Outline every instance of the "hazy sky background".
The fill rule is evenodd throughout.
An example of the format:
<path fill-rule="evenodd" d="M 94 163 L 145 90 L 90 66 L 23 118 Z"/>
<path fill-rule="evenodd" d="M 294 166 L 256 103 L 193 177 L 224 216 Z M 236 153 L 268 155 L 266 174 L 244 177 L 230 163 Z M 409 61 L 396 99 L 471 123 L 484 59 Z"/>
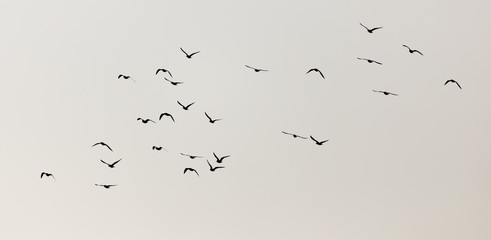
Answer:
<path fill-rule="evenodd" d="M 310 1 L 91 1 L 11 1 L 0 1 L 0 66 L 3 85 L 0 89 L 1 118 L 0 163 L 0 239 L 239 239 L 435 240 L 491 239 L 491 93 L 489 58 L 491 51 L 491 3 L 487 1 Z M 193 160 L 180 156 L 180 152 L 201 155 L 214 162 L 213 153 L 232 156 L 223 161 L 224 168 L 211 173 L 204 159 Z M 182 85 L 175 87 L 154 74 L 157 68 L 167 68 Z M 323 146 L 284 135 L 281 130 L 328 140 Z M 145 125 L 135 120 L 139 117 L 157 120 L 161 112 L 173 113 L 176 123 L 167 120 Z M 305 73 L 312 67 L 318 67 L 327 78 Z M 184 103 L 197 102 L 186 112 L 176 104 L 177 99 Z M 260 74 L 245 68 L 245 64 L 271 70 Z M 209 125 L 203 111 L 223 120 Z M 383 62 L 381 66 L 360 61 L 356 57 L 370 58 Z M 90 146 L 100 141 L 108 143 L 115 151 Z M 182 173 L 185 167 L 196 168 L 202 177 Z M 179 46 L 190 52 L 202 51 L 191 59 L 186 59 Z M 53 173 L 57 179 L 38 179 L 42 171 Z M 360 22 L 370 27 L 384 26 L 371 34 L 361 27 Z M 410 54 L 401 44 L 420 50 L 425 55 Z M 111 162 L 124 158 L 113 170 L 99 160 Z M 398 93 L 397 97 L 373 93 L 372 89 Z M 451 77 L 459 82 L 463 90 L 452 84 L 442 86 Z M 95 187 L 94 183 L 119 185 L 110 189 Z M 117 79 L 118 74 L 131 75 L 136 81 Z M 152 145 L 161 145 L 169 151 L 151 151 Z"/>

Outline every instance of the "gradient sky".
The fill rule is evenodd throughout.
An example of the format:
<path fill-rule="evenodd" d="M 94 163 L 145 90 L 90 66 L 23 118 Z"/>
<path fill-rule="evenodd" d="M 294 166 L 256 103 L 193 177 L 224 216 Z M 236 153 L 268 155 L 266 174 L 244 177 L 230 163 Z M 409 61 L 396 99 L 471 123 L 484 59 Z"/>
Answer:
<path fill-rule="evenodd" d="M 172 1 L 49 1 L 0 0 L 0 66 L 3 85 L 0 89 L 1 118 L 0 159 L 0 239 L 212 239 L 216 240 L 239 239 L 434 240 L 491 240 L 491 88 L 489 58 L 491 51 L 491 3 L 487 1 L 364 1 L 358 0 L 336 1 L 198 1 L 194 0 Z M 224 168 L 210 173 L 205 159 L 213 160 L 213 153 L 232 156 L 223 161 Z M 172 112 L 177 122 L 164 121 L 145 125 L 135 120 L 139 117 L 157 119 L 161 112 Z M 157 68 L 167 68 L 182 85 L 174 87 L 155 74 Z M 323 146 L 284 135 L 281 130 L 328 140 Z M 213 125 L 207 122 L 204 111 L 223 120 Z M 182 111 L 176 100 L 186 103 L 197 101 L 188 111 Z M 356 57 L 371 58 L 383 62 L 380 66 L 360 61 Z M 305 73 L 312 67 L 319 68 L 327 78 Z M 190 51 L 202 51 L 191 59 L 186 59 L 180 48 Z M 424 56 L 409 54 L 403 43 L 423 52 Z M 270 70 L 259 74 L 245 68 L 245 64 Z M 186 166 L 197 169 L 201 176 L 181 173 Z M 91 145 L 100 141 L 108 143 L 115 152 Z M 38 179 L 42 171 L 54 173 L 56 179 Z M 180 156 L 180 152 L 206 156 L 193 160 Z M 361 27 L 360 22 L 370 27 L 384 26 L 371 34 Z M 111 162 L 124 158 L 113 170 L 99 160 Z M 400 96 L 383 96 L 372 89 L 394 92 Z M 463 87 L 442 84 L 449 79 L 456 79 Z M 110 189 L 95 187 L 94 183 L 119 185 Z M 117 79 L 118 74 L 131 75 L 136 81 Z M 151 151 L 152 145 L 161 145 L 169 151 Z"/>

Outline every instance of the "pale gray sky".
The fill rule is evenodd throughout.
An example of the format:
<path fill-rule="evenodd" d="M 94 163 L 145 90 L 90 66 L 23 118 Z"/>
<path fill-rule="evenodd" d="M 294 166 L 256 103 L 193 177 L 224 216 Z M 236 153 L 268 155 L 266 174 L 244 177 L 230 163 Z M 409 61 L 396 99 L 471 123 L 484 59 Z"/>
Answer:
<path fill-rule="evenodd" d="M 0 239 L 229 239 L 448 240 L 491 239 L 491 149 L 491 88 L 489 63 L 491 35 L 490 1 L 360 1 L 206 1 L 48 1 L 0 0 L 0 62 L 3 85 L 0 91 L 2 137 L 0 141 L 0 204 Z M 213 160 L 213 153 L 232 156 L 223 161 L 225 168 L 210 173 L 205 159 Z M 139 117 L 157 120 L 161 112 L 172 112 L 177 122 L 164 121 L 145 125 L 135 120 Z M 182 85 L 174 87 L 155 74 L 157 68 L 167 68 Z M 310 140 L 293 139 L 280 131 L 331 140 L 321 147 Z M 212 125 L 207 122 L 204 112 L 224 120 Z M 100 141 L 108 143 L 115 151 L 89 146 Z M 196 168 L 202 177 L 181 173 L 185 167 Z M 370 58 L 383 62 L 381 66 L 359 61 L 356 57 Z M 312 67 L 319 68 L 327 78 L 305 73 Z M 109 169 L 99 159 L 111 162 L 124 158 L 114 169 Z M 204 159 L 188 160 L 180 152 L 203 155 Z M 423 52 L 424 56 L 409 54 L 403 43 Z M 270 70 L 259 74 L 245 68 L 245 64 Z M 197 102 L 187 111 L 182 111 L 176 100 L 186 103 Z M 464 90 L 442 83 L 452 78 L 458 81 Z M 370 27 L 384 26 L 371 34 L 361 27 L 360 22 Z M 202 51 L 191 59 L 186 59 L 180 47 L 189 52 Z M 56 180 L 39 178 L 42 171 L 54 173 Z M 119 185 L 109 190 L 94 186 L 95 183 Z M 394 92 L 400 96 L 384 96 L 371 89 Z M 131 75 L 136 81 L 116 79 L 119 74 Z M 151 151 L 153 145 L 162 145 L 169 151 Z"/>

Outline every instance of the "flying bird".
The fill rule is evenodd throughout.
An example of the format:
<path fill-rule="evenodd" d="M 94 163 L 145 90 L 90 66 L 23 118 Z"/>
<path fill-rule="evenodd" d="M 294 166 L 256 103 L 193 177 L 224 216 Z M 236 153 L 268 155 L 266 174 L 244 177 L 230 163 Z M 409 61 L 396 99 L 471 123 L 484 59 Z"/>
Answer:
<path fill-rule="evenodd" d="M 368 32 L 369 33 L 374 33 L 372 32 L 378 29 L 381 29 L 383 27 L 377 27 L 370 29 L 365 26 L 361 23 L 360 24 L 361 26 L 365 28 Z"/>
<path fill-rule="evenodd" d="M 296 134 L 290 133 L 283 131 L 282 132 L 282 133 L 293 136 L 295 138 L 308 139 L 305 137 L 303 137 Z"/>
<path fill-rule="evenodd" d="M 123 79 L 130 79 L 135 82 L 136 82 L 131 76 L 127 76 L 127 75 L 120 74 L 118 77 L 119 80 L 122 76 Z"/>
<path fill-rule="evenodd" d="M 200 158 L 204 157 L 202 156 L 190 155 L 182 153 L 180 153 L 181 155 L 189 157 L 191 159 Z"/>
<path fill-rule="evenodd" d="M 55 179 L 54 175 L 50 173 L 44 172 L 42 172 L 41 175 L 40 179 L 41 178 L 42 180 L 43 176 L 49 177 L 53 177 L 53 179 Z"/>
<path fill-rule="evenodd" d="M 220 166 L 212 167 L 213 166 L 209 163 L 208 159 L 207 162 L 210 168 L 210 172 L 211 170 L 212 172 L 216 170 L 217 169 L 222 168 L 226 168 L 224 166 Z"/>
<path fill-rule="evenodd" d="M 308 71 L 306 74 L 310 73 L 310 72 L 314 71 L 319 73 L 324 80 L 325 78 L 323 74 L 320 70 L 316 68 L 313 68 L 309 70 Z"/>
<path fill-rule="evenodd" d="M 398 96 L 398 94 L 396 94 L 389 92 L 383 91 L 373 90 L 371 91 L 376 92 L 383 93 L 385 95 L 391 95 Z"/>
<path fill-rule="evenodd" d="M 99 184 L 95 184 L 96 186 L 100 186 L 105 188 L 108 189 L 114 186 L 118 186 L 116 185 L 109 185 L 101 184 L 103 185 Z"/>
<path fill-rule="evenodd" d="M 97 145 L 101 145 L 107 147 L 109 150 L 113 151 L 106 143 L 102 142 L 97 142 L 99 143 L 95 143 L 95 144 L 91 146 L 93 147 Z"/>
<path fill-rule="evenodd" d="M 364 60 L 368 62 L 369 63 L 375 63 L 381 65 L 382 65 L 382 63 L 374 60 L 365 58 L 361 58 L 357 57 L 357 59 L 362 60 Z"/>
<path fill-rule="evenodd" d="M 412 49 L 406 45 L 402 45 L 402 46 L 407 48 L 409 51 L 409 53 L 414 53 L 414 52 L 418 53 L 423 56 L 423 54 L 419 51 L 415 49 Z"/>
<path fill-rule="evenodd" d="M 205 111 L 205 113 L 206 117 L 210 120 L 208 121 L 213 124 L 214 123 L 217 121 L 221 120 L 223 119 L 213 119 L 210 117 L 209 116 Z"/>
<path fill-rule="evenodd" d="M 178 101 L 177 102 L 184 110 L 188 110 L 190 106 L 191 106 L 196 102 L 193 102 L 185 106 Z"/>
<path fill-rule="evenodd" d="M 176 86 L 183 83 L 183 82 L 172 81 L 164 77 L 165 80 L 169 82 L 173 85 Z"/>
<path fill-rule="evenodd" d="M 147 119 L 137 118 L 137 121 L 141 121 L 142 123 L 147 124 L 149 122 L 153 122 L 154 123 L 156 122 L 150 119 Z"/>
<path fill-rule="evenodd" d="M 171 118 L 174 123 L 175 121 L 173 117 L 170 113 L 164 112 L 165 113 L 161 113 L 159 118 L 159 122 L 162 118 L 162 117 L 167 116 Z"/>
<path fill-rule="evenodd" d="M 226 158 L 231 156 L 229 155 L 227 155 L 219 158 L 213 151 L 213 154 L 217 161 L 215 162 L 219 163 L 223 163 L 221 162 Z"/>
<path fill-rule="evenodd" d="M 156 150 L 159 151 L 163 149 L 166 151 L 167 151 L 167 150 L 160 146 L 152 146 L 152 150 Z"/>
<path fill-rule="evenodd" d="M 443 84 L 445 85 L 450 82 L 450 83 L 454 83 L 461 89 L 462 89 L 459 83 L 456 81 L 452 79 L 448 80 Z"/>
<path fill-rule="evenodd" d="M 310 135 L 310 138 L 317 144 L 315 145 L 319 145 L 319 146 L 324 144 L 326 142 L 330 140 L 328 139 L 323 141 L 319 141 L 314 138 Z"/>
<path fill-rule="evenodd" d="M 185 167 L 184 171 L 183 175 L 184 174 L 188 171 L 193 171 L 194 172 L 199 176 L 198 172 L 194 169 L 192 168 L 186 168 Z"/>
<path fill-rule="evenodd" d="M 157 75 L 160 71 L 161 71 L 165 73 L 166 72 L 171 76 L 169 77 L 173 77 L 170 71 L 162 68 L 159 69 L 158 68 L 155 74 Z"/>
<path fill-rule="evenodd" d="M 123 159 L 120 159 L 116 161 L 111 164 L 110 164 L 106 162 L 101 159 L 100 160 L 100 161 L 108 166 L 108 167 L 113 168 L 114 168 L 117 163 Z"/>
<path fill-rule="evenodd" d="M 191 59 L 192 56 L 200 52 L 201 51 L 194 52 L 190 54 L 189 54 L 182 49 L 182 47 L 180 48 L 183 53 L 185 54 L 188 59 Z"/>
<path fill-rule="evenodd" d="M 247 65 L 245 65 L 246 67 L 252 69 L 256 72 L 266 71 L 270 71 L 268 70 L 255 68 Z"/>

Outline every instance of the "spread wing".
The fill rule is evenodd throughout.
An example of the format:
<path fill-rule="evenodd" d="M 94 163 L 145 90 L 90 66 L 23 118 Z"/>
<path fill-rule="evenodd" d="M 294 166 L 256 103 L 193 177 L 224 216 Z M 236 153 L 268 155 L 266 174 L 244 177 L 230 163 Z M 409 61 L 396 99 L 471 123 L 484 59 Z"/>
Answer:
<path fill-rule="evenodd" d="M 423 54 L 418 50 L 414 50 L 414 52 L 416 52 L 423 56 Z"/>
<path fill-rule="evenodd" d="M 196 54 L 200 52 L 201 51 L 196 51 L 198 52 L 195 52 L 189 55 L 189 57 L 191 57 Z"/>
<path fill-rule="evenodd" d="M 319 69 L 318 71 L 319 73 L 324 80 L 325 78 L 323 74 Z"/>
<path fill-rule="evenodd" d="M 368 30 L 370 30 L 368 28 L 361 23 L 360 24 L 361 26 Z"/>
<path fill-rule="evenodd" d="M 205 113 L 206 116 L 211 122 L 212 120 L 206 112 Z"/>
<path fill-rule="evenodd" d="M 100 160 L 101 162 L 107 165 L 111 165 L 107 163 L 101 159 Z"/>
<path fill-rule="evenodd" d="M 111 164 L 114 165 L 118 163 L 118 162 L 122 160 L 123 159 L 120 159 Z"/>
<path fill-rule="evenodd" d="M 181 48 L 183 47 L 180 47 L 181 51 L 186 54 L 187 57 L 189 55 Z"/>
<path fill-rule="evenodd" d="M 318 143 L 318 141 L 310 135 L 310 138 L 317 143 Z"/>

